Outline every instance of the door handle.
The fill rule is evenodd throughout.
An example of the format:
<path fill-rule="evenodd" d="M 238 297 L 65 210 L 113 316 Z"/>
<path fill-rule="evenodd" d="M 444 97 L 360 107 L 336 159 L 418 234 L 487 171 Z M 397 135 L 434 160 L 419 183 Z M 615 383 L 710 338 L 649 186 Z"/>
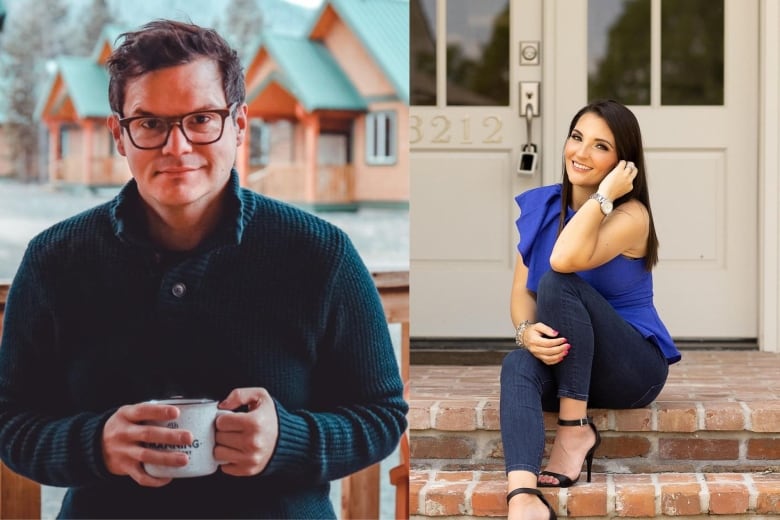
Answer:
<path fill-rule="evenodd" d="M 530 107 L 530 117 L 538 117 L 540 114 L 539 94 L 540 88 L 540 82 L 521 81 L 520 84 L 520 117 L 529 117 L 529 105 Z"/>

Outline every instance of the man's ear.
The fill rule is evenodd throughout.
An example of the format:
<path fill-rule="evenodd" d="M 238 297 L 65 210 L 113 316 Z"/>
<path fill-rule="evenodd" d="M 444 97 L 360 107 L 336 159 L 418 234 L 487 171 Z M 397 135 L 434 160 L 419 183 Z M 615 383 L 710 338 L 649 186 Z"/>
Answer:
<path fill-rule="evenodd" d="M 119 118 L 115 113 L 107 117 L 107 125 L 111 133 L 117 150 L 120 155 L 126 156 L 124 145 L 122 138 L 122 129 L 119 123 Z"/>
<path fill-rule="evenodd" d="M 248 123 L 248 118 L 247 114 L 248 108 L 245 102 L 238 107 L 236 109 L 235 123 L 237 128 L 236 135 L 237 140 L 236 145 L 237 147 L 241 145 L 243 141 L 246 134 L 246 130 Z"/>

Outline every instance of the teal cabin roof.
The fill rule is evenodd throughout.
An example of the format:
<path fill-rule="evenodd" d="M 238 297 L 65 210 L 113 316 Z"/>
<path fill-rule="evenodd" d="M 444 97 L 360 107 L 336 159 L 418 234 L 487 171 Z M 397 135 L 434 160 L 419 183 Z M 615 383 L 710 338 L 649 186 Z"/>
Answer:
<path fill-rule="evenodd" d="M 367 109 L 367 102 L 362 97 L 327 49 L 320 43 L 306 39 L 270 34 L 264 36 L 264 46 L 279 68 L 281 73 L 274 75 L 274 79 L 297 99 L 307 111 L 322 110 L 348 110 L 363 111 Z"/>
<path fill-rule="evenodd" d="M 35 113 L 36 117 L 40 118 L 56 84 L 57 77 L 61 77 L 66 91 L 66 96 L 71 99 L 77 114 L 79 118 L 100 117 L 105 117 L 111 114 L 108 98 L 108 74 L 104 67 L 94 62 L 90 58 L 80 57 L 63 56 L 56 59 L 56 73 L 42 95 Z"/>
<path fill-rule="evenodd" d="M 131 30 L 126 27 L 114 24 L 108 24 L 103 27 L 100 35 L 93 48 L 91 59 L 96 62 L 99 60 L 104 44 L 108 44 L 111 49 L 113 50 L 117 44 L 122 42 L 116 42 L 120 35 Z"/>
<path fill-rule="evenodd" d="M 409 0 L 328 0 L 334 9 L 360 40 L 374 60 L 378 64 L 394 87 L 399 98 L 405 102 L 409 103 Z M 327 2 L 320 8 L 324 10 L 327 6 Z"/>

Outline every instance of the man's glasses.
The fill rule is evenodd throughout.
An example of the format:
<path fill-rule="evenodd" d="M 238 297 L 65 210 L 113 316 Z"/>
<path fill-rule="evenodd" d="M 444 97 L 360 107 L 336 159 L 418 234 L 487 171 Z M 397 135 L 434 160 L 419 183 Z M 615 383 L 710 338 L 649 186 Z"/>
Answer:
<path fill-rule="evenodd" d="M 205 145 L 213 143 L 219 140 L 223 134 L 225 119 L 231 115 L 237 104 L 233 103 L 227 108 L 193 112 L 179 116 L 164 117 L 160 116 L 140 116 L 123 118 L 118 120 L 119 125 L 127 130 L 130 140 L 136 148 L 147 150 L 165 147 L 174 125 L 178 125 L 188 142 L 195 145 Z"/>

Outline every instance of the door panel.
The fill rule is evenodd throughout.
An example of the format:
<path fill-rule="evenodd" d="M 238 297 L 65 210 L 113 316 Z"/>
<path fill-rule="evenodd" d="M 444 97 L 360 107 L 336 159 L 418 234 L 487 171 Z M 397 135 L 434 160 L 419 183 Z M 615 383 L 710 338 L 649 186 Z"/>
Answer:
<path fill-rule="evenodd" d="M 512 187 L 509 179 L 510 159 L 508 152 L 497 152 L 458 153 L 458 161 L 444 169 L 440 168 L 441 158 L 439 154 L 422 152 L 416 157 L 417 174 L 412 178 L 412 187 L 419 196 L 415 198 L 414 210 L 417 226 L 414 231 L 412 244 L 419 267 L 423 268 L 427 262 L 458 264 L 464 269 L 489 268 L 496 264 L 500 268 L 504 268 L 506 263 L 506 238 L 509 231 L 511 215 L 507 215 L 505 204 L 497 204 Z M 458 190 L 442 190 L 441 186 L 459 186 Z"/>

